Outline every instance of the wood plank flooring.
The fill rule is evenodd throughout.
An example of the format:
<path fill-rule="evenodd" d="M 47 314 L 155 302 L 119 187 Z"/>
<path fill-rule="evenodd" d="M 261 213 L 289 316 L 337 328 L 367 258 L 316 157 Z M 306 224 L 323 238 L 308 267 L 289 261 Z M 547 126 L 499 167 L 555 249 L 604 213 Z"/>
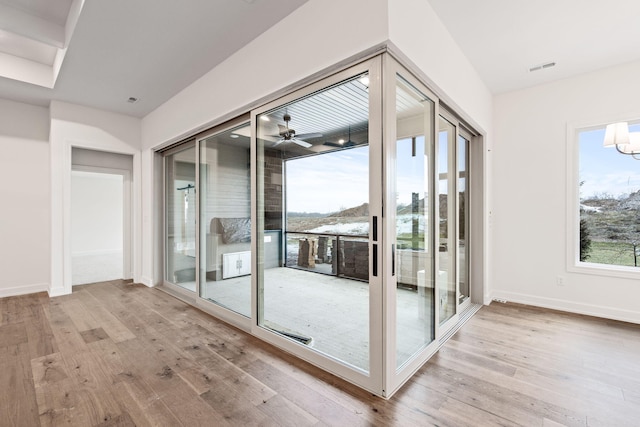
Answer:
<path fill-rule="evenodd" d="M 430 426 L 640 426 L 640 326 L 512 304 L 493 304 L 482 309 L 389 401 L 374 396 L 215 319 L 158 290 L 119 281 L 77 287 L 71 295 L 49 299 L 45 293 L 0 299 L 0 426 L 290 426 Z"/>

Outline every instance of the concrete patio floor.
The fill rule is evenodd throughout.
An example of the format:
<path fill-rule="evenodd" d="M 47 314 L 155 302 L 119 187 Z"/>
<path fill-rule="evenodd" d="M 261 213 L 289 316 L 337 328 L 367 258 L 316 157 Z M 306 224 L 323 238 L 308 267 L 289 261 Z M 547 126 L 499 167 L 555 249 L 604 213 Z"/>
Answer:
<path fill-rule="evenodd" d="M 365 371 L 369 371 L 369 283 L 310 272 L 293 268 L 282 267 L 265 270 L 264 291 L 264 319 L 269 327 L 293 335 L 310 338 L 311 342 L 307 345 L 325 354 Z M 429 342 L 433 335 L 433 288 L 427 288 L 423 292 L 397 288 L 397 357 L 400 364 Z M 251 275 L 217 281 L 209 281 L 203 286 L 202 297 L 243 315 L 250 317 Z M 179 284 L 195 292 L 195 282 Z"/>

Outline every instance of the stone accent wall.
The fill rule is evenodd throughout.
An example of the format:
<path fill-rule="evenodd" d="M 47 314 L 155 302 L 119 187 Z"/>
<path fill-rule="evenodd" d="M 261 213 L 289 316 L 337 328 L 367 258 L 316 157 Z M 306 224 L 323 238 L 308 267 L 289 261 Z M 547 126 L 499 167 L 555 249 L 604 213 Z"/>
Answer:
<path fill-rule="evenodd" d="M 264 154 L 265 163 L 264 166 L 264 208 L 265 230 L 279 230 L 283 229 L 283 186 L 282 182 L 283 162 L 279 151 L 275 150 L 265 149 Z"/>

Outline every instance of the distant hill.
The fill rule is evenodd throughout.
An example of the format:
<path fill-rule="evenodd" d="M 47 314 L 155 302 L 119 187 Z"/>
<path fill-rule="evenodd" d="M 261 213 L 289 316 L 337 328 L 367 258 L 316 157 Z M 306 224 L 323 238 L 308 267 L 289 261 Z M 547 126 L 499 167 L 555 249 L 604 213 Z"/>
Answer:
<path fill-rule="evenodd" d="M 330 217 L 365 217 L 369 216 L 369 203 L 364 203 L 361 205 L 356 207 L 350 208 L 337 212 L 327 215 Z"/>
<path fill-rule="evenodd" d="M 327 214 L 315 212 L 287 212 L 287 217 L 292 218 L 319 218 L 328 216 Z"/>
<path fill-rule="evenodd" d="M 596 241 L 619 240 L 637 240 L 640 236 L 640 190 L 625 196 L 615 198 L 611 196 L 595 197 L 580 200 L 581 214 L 581 218 L 586 220 L 588 230 L 592 239 Z"/>
<path fill-rule="evenodd" d="M 637 211 L 640 207 L 640 190 L 627 195 L 615 198 L 613 196 L 593 197 L 585 199 L 581 199 L 581 207 L 586 208 L 585 210 L 590 211 L 602 212 L 609 211 L 619 211 L 630 210 Z"/>

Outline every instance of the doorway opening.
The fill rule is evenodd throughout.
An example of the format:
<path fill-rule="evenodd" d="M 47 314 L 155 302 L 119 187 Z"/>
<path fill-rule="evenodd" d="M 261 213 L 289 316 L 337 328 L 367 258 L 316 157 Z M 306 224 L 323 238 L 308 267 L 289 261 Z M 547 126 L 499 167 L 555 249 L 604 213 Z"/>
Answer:
<path fill-rule="evenodd" d="M 133 156 L 76 147 L 72 147 L 72 163 L 70 181 L 70 247 L 71 273 L 69 279 L 72 286 L 91 283 L 122 279 L 127 280 L 133 278 L 132 245 L 132 223 L 133 209 L 132 192 Z"/>
<path fill-rule="evenodd" d="M 121 279 L 125 278 L 125 185 L 125 176 L 121 174 L 108 173 L 80 170 L 73 170 L 71 174 L 71 237 L 72 259 L 72 285 L 77 285 Z"/>

